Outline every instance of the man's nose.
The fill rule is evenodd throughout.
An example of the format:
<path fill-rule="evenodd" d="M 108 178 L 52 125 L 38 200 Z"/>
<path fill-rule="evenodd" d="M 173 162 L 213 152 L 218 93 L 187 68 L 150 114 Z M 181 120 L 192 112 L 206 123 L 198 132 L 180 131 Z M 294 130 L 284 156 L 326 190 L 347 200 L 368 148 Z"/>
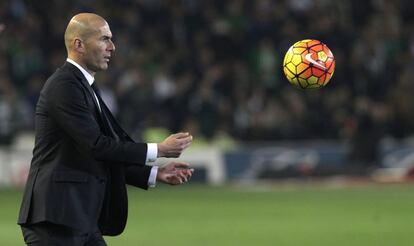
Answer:
<path fill-rule="evenodd" d="M 113 52 L 116 50 L 115 44 L 114 44 L 112 40 L 111 39 L 110 44 L 109 50 Z"/>

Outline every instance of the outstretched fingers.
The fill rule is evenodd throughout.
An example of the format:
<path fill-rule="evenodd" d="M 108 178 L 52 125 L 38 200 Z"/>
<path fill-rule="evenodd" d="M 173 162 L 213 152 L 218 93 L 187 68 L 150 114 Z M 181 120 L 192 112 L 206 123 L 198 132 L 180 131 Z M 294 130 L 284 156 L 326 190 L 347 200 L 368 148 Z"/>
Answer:
<path fill-rule="evenodd" d="M 189 163 L 181 162 L 172 162 L 171 164 L 175 167 L 173 168 L 181 169 L 185 169 L 189 168 L 190 164 Z"/>

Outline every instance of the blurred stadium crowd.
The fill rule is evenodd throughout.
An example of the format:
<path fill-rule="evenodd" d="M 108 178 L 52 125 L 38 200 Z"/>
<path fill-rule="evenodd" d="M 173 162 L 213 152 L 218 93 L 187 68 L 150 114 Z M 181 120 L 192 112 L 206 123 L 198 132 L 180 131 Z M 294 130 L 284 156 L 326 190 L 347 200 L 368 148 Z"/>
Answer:
<path fill-rule="evenodd" d="M 81 0 L 71 1 L 59 0 L 43 1 L 7 0 L 0 2 L 0 22 L 5 27 L 0 36 L 0 143 L 10 143 L 17 132 L 32 129 L 34 109 L 40 89 L 48 76 L 65 61 L 66 55 L 63 39 L 64 30 L 71 16 L 80 12 L 96 12 L 108 20 L 114 36 L 116 51 L 107 72 L 98 73 L 96 79 L 101 85 L 106 101 L 121 123 L 135 138 L 140 138 L 147 127 L 158 127 L 173 132 L 182 130 L 191 131 L 196 137 L 210 141 L 222 137 L 233 140 L 256 141 L 294 139 L 336 139 L 354 142 L 354 150 L 366 148 L 383 136 L 406 137 L 414 133 L 414 34 L 414 2 L 407 0 L 336 1 L 322 0 L 259 0 L 255 1 L 187 0 L 174 1 L 160 0 Z M 319 39 L 330 47 L 336 57 L 336 70 L 330 85 L 320 90 L 303 91 L 290 86 L 283 75 L 281 62 L 285 53 L 291 44 L 305 38 Z"/>

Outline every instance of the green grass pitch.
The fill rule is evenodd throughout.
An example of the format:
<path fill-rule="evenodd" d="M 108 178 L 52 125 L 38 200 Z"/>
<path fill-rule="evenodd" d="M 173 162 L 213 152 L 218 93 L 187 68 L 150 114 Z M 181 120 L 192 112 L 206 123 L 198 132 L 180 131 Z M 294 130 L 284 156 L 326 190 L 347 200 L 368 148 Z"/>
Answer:
<path fill-rule="evenodd" d="M 414 245 L 413 235 L 414 225 L 414 185 L 369 186 L 341 188 L 330 188 L 318 186 L 307 187 L 303 186 L 292 189 L 285 189 L 274 187 L 263 188 L 226 186 L 222 187 L 213 187 L 197 185 L 190 185 L 175 187 L 161 185 L 154 189 L 147 191 L 129 188 L 129 217 L 126 231 L 119 237 L 105 237 L 108 245 L 130 246 L 143 245 L 149 246 L 168 245 L 178 246 L 255 245 L 302 246 L 401 246 Z M 0 190 L 0 244 L 9 246 L 23 245 L 20 228 L 15 224 L 21 197 L 21 190 Z"/>

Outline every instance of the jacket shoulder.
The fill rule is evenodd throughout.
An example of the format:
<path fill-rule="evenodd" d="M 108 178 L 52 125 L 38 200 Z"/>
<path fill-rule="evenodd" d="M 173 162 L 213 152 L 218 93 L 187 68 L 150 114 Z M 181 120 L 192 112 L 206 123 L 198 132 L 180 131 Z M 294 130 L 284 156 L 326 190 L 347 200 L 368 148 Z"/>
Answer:
<path fill-rule="evenodd" d="M 85 91 L 82 85 L 81 80 L 74 72 L 69 69 L 69 70 L 64 67 L 57 69 L 46 81 L 41 91 L 41 95 L 50 96 L 54 94 L 58 90 L 64 90 L 70 88 L 77 88 L 77 90 Z"/>
<path fill-rule="evenodd" d="M 45 87 L 51 87 L 55 86 L 60 83 L 75 83 L 79 81 L 79 80 L 75 75 L 74 73 L 66 69 L 62 68 L 59 68 L 46 80 Z"/>
<path fill-rule="evenodd" d="M 47 79 L 41 91 L 38 104 L 45 106 L 48 108 L 54 105 L 59 102 L 72 102 L 73 100 L 77 100 L 88 101 L 87 90 L 82 84 L 81 79 L 74 73 L 69 70 L 63 68 L 59 68 Z"/>

